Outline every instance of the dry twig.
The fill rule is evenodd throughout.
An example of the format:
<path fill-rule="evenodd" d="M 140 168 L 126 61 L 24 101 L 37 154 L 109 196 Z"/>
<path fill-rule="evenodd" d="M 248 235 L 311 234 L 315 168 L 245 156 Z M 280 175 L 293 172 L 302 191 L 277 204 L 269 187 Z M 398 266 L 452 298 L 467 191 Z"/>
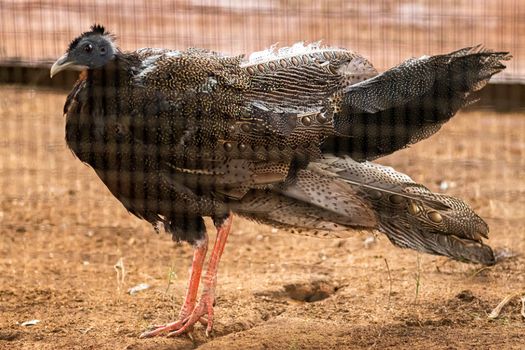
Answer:
<path fill-rule="evenodd" d="M 126 273 L 125 267 L 124 265 L 123 258 L 121 257 L 114 266 L 114 268 L 116 272 L 117 286 L 117 290 L 120 295 L 120 293 L 124 284 Z"/>
<path fill-rule="evenodd" d="M 384 258 L 384 262 L 385 262 L 388 274 L 389 288 L 388 300 L 388 304 L 387 308 L 390 309 L 391 302 L 392 288 L 392 282 L 391 271 L 390 271 L 388 262 L 386 258 Z"/>
<path fill-rule="evenodd" d="M 505 297 L 491 312 L 488 316 L 488 318 L 493 319 L 494 319 L 498 318 L 501 312 L 505 305 L 507 305 L 516 295 L 517 294 L 512 294 Z"/>
<path fill-rule="evenodd" d="M 521 297 L 521 317 L 522 315 L 524 319 L 525 317 L 525 295 Z"/>

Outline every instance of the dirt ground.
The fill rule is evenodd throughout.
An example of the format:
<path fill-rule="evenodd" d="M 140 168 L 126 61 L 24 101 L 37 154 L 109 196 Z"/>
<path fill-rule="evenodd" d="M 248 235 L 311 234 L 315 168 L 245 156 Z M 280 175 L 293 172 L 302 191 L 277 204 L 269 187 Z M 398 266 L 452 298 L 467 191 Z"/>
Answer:
<path fill-rule="evenodd" d="M 521 303 L 516 296 L 494 321 L 488 318 L 489 312 L 507 295 L 525 296 L 525 114 L 498 114 L 491 111 L 460 113 L 433 138 L 381 160 L 437 191 L 461 197 L 475 208 L 491 227 L 490 243 L 500 255 L 499 264 L 489 268 L 456 262 L 393 247 L 385 237 L 357 231 L 350 239 L 320 239 L 295 236 L 237 218 L 220 266 L 215 332 L 207 339 L 201 326 L 195 328 L 194 337 L 138 339 L 138 335 L 150 325 L 174 320 L 184 296 L 191 258 L 191 247 L 173 243 L 167 234 L 156 235 L 151 227 L 130 215 L 102 184 L 91 169 L 80 163 L 64 145 L 63 94 L 2 86 L 0 90 L 0 118 L 2 125 L 0 140 L 0 349 L 290 349 L 374 349 L 397 348 L 426 349 L 525 349 L 525 320 L 520 314 Z M 144 282 L 151 287 L 130 296 L 127 290 Z M 126 277 L 119 281 L 115 265 L 122 258 Z M 41 322 L 32 326 L 22 326 L 23 322 L 36 319 Z"/>

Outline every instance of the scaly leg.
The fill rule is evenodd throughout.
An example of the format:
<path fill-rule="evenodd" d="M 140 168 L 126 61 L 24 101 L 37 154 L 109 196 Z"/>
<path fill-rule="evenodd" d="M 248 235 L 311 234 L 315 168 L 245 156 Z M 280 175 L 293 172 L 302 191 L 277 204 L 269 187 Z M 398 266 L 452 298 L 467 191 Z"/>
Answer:
<path fill-rule="evenodd" d="M 204 238 L 195 245 L 193 258 L 189 282 L 188 288 L 184 303 L 180 310 L 178 320 L 174 322 L 163 325 L 157 325 L 153 326 L 153 330 L 144 332 L 140 336 L 140 338 L 152 337 L 162 333 L 169 332 L 180 329 L 184 325 L 184 321 L 189 317 L 194 309 L 204 262 L 208 246 L 208 237 L 206 232 Z"/>
<path fill-rule="evenodd" d="M 191 329 L 195 323 L 201 320 L 203 316 L 207 315 L 207 321 L 206 335 L 208 336 L 212 329 L 213 325 L 213 319 L 214 313 L 213 306 L 215 298 L 215 290 L 217 282 L 217 274 L 219 262 L 225 247 L 226 241 L 232 225 L 232 214 L 230 213 L 224 221 L 217 228 L 217 235 L 208 265 L 208 268 L 203 283 L 204 285 L 202 294 L 198 304 L 190 315 L 183 321 L 184 325 L 180 329 L 172 331 L 168 336 L 176 336 L 185 332 Z"/>

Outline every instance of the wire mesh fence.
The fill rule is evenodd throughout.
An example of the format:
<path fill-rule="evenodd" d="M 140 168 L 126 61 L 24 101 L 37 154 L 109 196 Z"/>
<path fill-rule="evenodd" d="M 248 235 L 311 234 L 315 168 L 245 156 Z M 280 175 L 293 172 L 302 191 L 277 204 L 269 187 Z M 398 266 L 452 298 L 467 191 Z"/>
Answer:
<path fill-rule="evenodd" d="M 63 53 L 70 41 L 94 23 L 100 23 L 117 36 L 119 46 L 125 50 L 134 50 L 141 47 L 158 47 L 180 49 L 195 47 L 219 51 L 234 55 L 265 49 L 277 43 L 281 46 L 287 46 L 299 41 L 310 42 L 322 40 L 324 44 L 352 49 L 364 55 L 381 71 L 393 66 L 409 57 L 443 53 L 467 46 L 482 44 L 491 49 L 511 52 L 514 58 L 506 63 L 507 69 L 494 77 L 493 81 L 509 83 L 525 82 L 525 43 L 519 39 L 525 37 L 525 2 L 518 0 L 479 1 L 467 0 L 412 1 L 393 0 L 363 1 L 328 0 L 324 1 L 274 0 L 191 0 L 155 1 L 135 0 L 123 3 L 119 1 L 102 1 L 42 0 L 36 1 L 0 0 L 0 62 L 15 62 L 22 65 L 48 65 Z M 36 152 L 43 159 L 48 151 L 64 145 L 60 137 L 45 138 L 35 130 L 29 131 L 34 125 L 27 119 L 39 115 L 38 122 L 61 114 L 62 99 L 27 91 L 17 95 L 15 87 L 1 98 L 3 116 L 8 122 L 4 123 L 4 155 L 1 166 L 8 170 L 12 161 L 24 159 L 13 155 L 11 146 L 15 146 L 20 154 L 27 154 L 27 167 L 31 168 L 32 157 Z M 521 98 L 510 90 L 502 90 L 501 96 L 507 101 Z M 50 129 L 43 133 L 61 133 L 61 124 L 50 123 Z M 12 174 L 3 177 L 4 187 L 14 191 L 9 185 L 13 180 Z M 28 114 L 27 106 L 34 106 L 32 98 L 40 99 L 40 103 Z M 46 144 L 45 148 L 35 146 L 34 142 Z M 62 172 L 59 165 L 53 171 Z M 32 180 L 27 172 L 27 184 Z"/>
<path fill-rule="evenodd" d="M 41 65 L 46 67 L 65 51 L 70 41 L 95 23 L 100 23 L 117 36 L 119 46 L 126 51 L 144 47 L 157 47 L 179 49 L 194 47 L 214 50 L 234 55 L 265 49 L 277 43 L 281 46 L 288 46 L 300 41 L 311 42 L 322 40 L 324 44 L 354 50 L 365 56 L 382 72 L 410 57 L 443 53 L 480 43 L 493 50 L 512 52 L 513 60 L 505 62 L 507 69 L 494 77 L 493 81 L 508 83 L 520 83 L 525 81 L 525 44 L 520 38 L 525 37 L 525 4 L 519 0 L 477 1 L 467 0 L 411 1 L 394 0 L 364 1 L 328 0 L 324 1 L 274 0 L 191 0 L 155 1 L 135 0 L 123 3 L 118 1 L 102 1 L 42 0 L 36 1 L 0 0 L 0 62 L 14 62 L 23 66 Z M 5 87 L 0 102 L 0 111 L 4 120 L 3 153 L 0 163 L 4 193 L 23 193 L 36 190 L 50 181 L 61 181 L 62 177 L 84 178 L 87 173 L 74 167 L 67 171 L 60 161 L 48 170 L 54 176 L 48 177 L 31 171 L 35 166 L 35 159 L 43 160 L 51 154 L 60 154 L 65 147 L 62 137 L 63 121 L 54 118 L 62 114 L 63 94 L 45 94 L 19 87 Z M 521 98 L 520 94 L 507 88 L 498 93 L 506 103 Z M 23 169 L 16 178 L 11 169 L 19 166 Z M 34 79 L 29 72 L 22 77 L 30 83 Z M 524 165 L 516 158 L 510 168 Z M 49 75 L 46 68 L 38 74 Z M 483 148 L 481 144 L 475 143 L 472 147 Z M 21 181 L 23 186 L 10 186 Z"/>
<path fill-rule="evenodd" d="M 435 330 L 437 342 L 442 341 L 441 323 L 419 322 L 424 318 L 444 318 L 448 332 L 461 325 L 456 348 L 470 347 L 475 337 L 478 344 L 493 344 L 494 333 L 519 343 L 523 335 L 521 319 L 508 317 L 508 322 L 484 322 L 482 317 L 499 297 L 522 288 L 525 245 L 525 124 L 523 104 L 525 94 L 525 0 L 323 0 L 129 0 L 0 0 L 0 288 L 0 309 L 6 312 L 0 320 L 0 347 L 10 341 L 58 348 L 122 346 L 132 338 L 126 327 L 138 330 L 150 323 L 164 322 L 172 316 L 144 314 L 153 296 L 121 298 L 121 285 L 113 296 L 115 262 L 125 257 L 129 272 L 129 286 L 145 282 L 160 291 L 168 274 L 166 296 L 176 267 L 174 286 L 182 296 L 191 248 L 153 243 L 168 238 L 152 236 L 151 225 L 132 216 L 92 171 L 74 156 L 65 141 L 64 102 L 79 72 L 70 72 L 70 79 L 57 85 L 60 89 L 42 89 L 36 85 L 50 86 L 65 75 L 49 80 L 49 66 L 66 51 L 69 42 L 97 22 L 117 36 L 117 44 L 124 50 L 152 47 L 182 50 L 191 47 L 208 49 L 232 55 L 246 54 L 272 47 L 321 41 L 324 45 L 347 48 L 363 55 L 381 72 L 411 57 L 439 54 L 479 44 L 496 51 L 509 51 L 514 58 L 503 63 L 508 67 L 492 79 L 496 83 L 480 92 L 492 91 L 502 107 L 521 107 L 501 114 L 493 108 L 480 109 L 471 113 L 460 112 L 432 138 L 377 160 L 381 164 L 393 167 L 434 191 L 463 199 L 491 228 L 490 244 L 501 257 L 522 257 L 491 269 L 474 270 L 473 265 L 447 264 L 434 260 L 425 266 L 424 303 L 414 306 L 409 286 L 415 278 L 410 253 L 383 246 L 366 233 L 345 229 L 350 238 L 334 244 L 275 234 L 278 230 L 240 220 L 229 240 L 236 243 L 221 267 L 226 281 L 219 303 L 238 313 L 225 315 L 238 321 L 219 335 L 237 332 L 240 324 L 252 325 L 253 310 L 263 310 L 260 323 L 291 309 L 299 310 L 298 318 L 311 317 L 312 329 L 299 328 L 301 334 L 317 335 L 324 318 L 330 321 L 328 333 L 347 340 L 342 349 L 361 343 L 365 347 L 405 346 L 420 331 L 424 339 Z M 296 277 L 309 279 L 316 274 L 340 280 L 341 292 L 330 302 L 307 308 L 317 312 L 309 316 L 294 303 L 282 302 L 280 289 Z M 421 210 L 396 196 L 380 194 L 387 204 L 417 217 Z M 339 218 L 343 203 L 353 209 L 355 204 L 339 194 L 328 193 L 335 203 L 327 218 Z M 143 111 L 139 105 L 137 114 L 114 113 L 116 122 L 104 128 L 118 136 L 122 120 L 129 121 Z M 118 175 L 119 179 L 141 181 L 144 173 L 132 169 Z M 294 125 L 309 126 L 320 121 L 313 114 L 294 119 Z M 394 117 L 381 131 L 403 134 L 409 129 L 398 126 Z M 18 324 L 22 319 L 42 318 L 43 330 Z M 270 328 L 254 344 L 263 344 L 275 330 Z M 250 304 L 260 288 L 263 304 Z M 401 322 L 418 307 L 416 321 Z M 391 290 L 384 293 L 386 280 L 383 259 L 386 267 Z M 179 180 L 187 169 L 170 170 Z M 228 152 L 235 147 L 225 141 L 220 149 Z M 285 325 L 275 324 L 287 332 L 291 324 L 284 317 Z M 171 299 L 160 305 L 171 313 Z M 197 174 L 214 174 L 210 169 L 198 169 Z M 102 141 L 92 149 L 109 149 Z M 388 308 L 379 303 L 388 294 Z M 444 219 L 434 212 L 434 224 Z M 419 289 L 419 260 L 417 256 L 417 285 Z M 356 324 L 366 325 L 350 335 Z M 413 120 L 422 120 L 421 115 L 412 112 Z M 514 324 L 515 334 L 503 327 Z M 121 139 L 111 139 L 119 150 Z M 331 332 L 338 321 L 341 332 Z M 161 147 L 152 147 L 155 159 Z M 179 201 L 170 205 L 185 210 Z M 378 311 L 384 318 L 369 318 Z M 326 342 L 317 348 L 334 348 Z M 252 148 L 264 149 L 264 141 Z M 407 181 L 401 174 L 394 181 Z M 456 295 L 471 295 L 471 301 Z M 405 331 L 413 325 L 418 332 Z M 395 213 L 392 226 L 399 224 Z M 146 134 L 137 126 L 137 135 Z M 308 222 L 325 222 L 316 218 Z"/>
<path fill-rule="evenodd" d="M 409 1 L 397 0 L 363 1 L 330 0 L 322 1 L 276 0 L 192 0 L 154 1 L 136 0 L 123 3 L 119 1 L 93 1 L 45 0 L 35 1 L 1 0 L 0 5 L 0 60 L 17 60 L 27 62 L 49 61 L 62 54 L 67 43 L 95 22 L 101 23 L 118 36 L 121 47 L 129 50 L 145 47 L 165 47 L 177 49 L 196 47 L 221 51 L 230 54 L 248 53 L 266 48 L 276 43 L 285 46 L 301 41 L 311 42 L 322 40 L 327 45 L 339 46 L 358 51 L 367 57 L 381 70 L 392 66 L 411 56 L 442 53 L 471 45 L 482 44 L 491 49 L 510 51 L 514 57 L 506 71 L 496 77 L 495 81 L 523 81 L 525 77 L 525 43 L 519 39 L 525 37 L 525 3 L 519 0 L 463 0 Z"/>

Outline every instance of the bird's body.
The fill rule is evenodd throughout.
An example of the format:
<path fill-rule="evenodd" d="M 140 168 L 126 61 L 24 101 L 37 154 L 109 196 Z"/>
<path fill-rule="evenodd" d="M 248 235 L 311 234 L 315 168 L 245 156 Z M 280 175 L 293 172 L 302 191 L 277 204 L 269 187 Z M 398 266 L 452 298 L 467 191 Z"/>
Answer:
<path fill-rule="evenodd" d="M 95 26 L 70 45 L 71 52 L 95 37 L 94 48 L 106 47 L 100 55 L 108 59 L 84 64 L 87 68 L 69 95 L 65 106 L 67 143 L 79 159 L 93 167 L 100 178 L 129 211 L 157 227 L 160 223 L 174 238 L 199 245 L 207 237 L 202 217 L 212 217 L 218 228 L 230 223 L 230 212 L 264 223 L 306 234 L 340 237 L 357 228 L 383 231 L 395 245 L 487 265 L 495 262 L 492 250 L 480 240 L 488 234 L 488 227 L 465 203 L 452 197 L 433 193 L 404 175 L 370 161 L 428 137 L 472 99 L 472 93 L 482 88 L 491 76 L 504 68 L 499 61 L 509 58 L 506 53 L 495 53 L 479 48 L 466 48 L 449 54 L 410 60 L 380 75 L 363 56 L 343 49 L 297 44 L 290 48 L 272 49 L 253 54 L 248 61 L 242 56 L 229 57 L 210 51 L 194 49 L 183 51 L 144 49 L 132 52 L 120 52 L 103 28 Z M 187 324 L 191 310 L 180 314 Z M 182 323 L 168 330 L 182 329 Z M 204 258 L 197 254 L 194 262 Z"/>

